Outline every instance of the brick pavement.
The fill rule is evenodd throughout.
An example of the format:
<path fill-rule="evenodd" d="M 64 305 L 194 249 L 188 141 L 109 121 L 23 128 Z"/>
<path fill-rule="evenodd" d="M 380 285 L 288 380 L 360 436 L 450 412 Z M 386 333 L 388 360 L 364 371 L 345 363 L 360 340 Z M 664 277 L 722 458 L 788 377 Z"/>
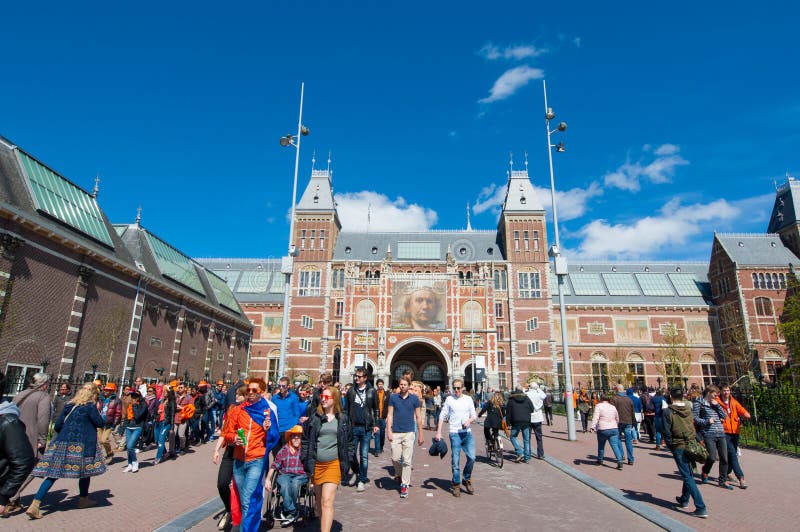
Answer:
<path fill-rule="evenodd" d="M 90 489 L 90 496 L 99 502 L 98 506 L 80 511 L 75 508 L 78 495 L 77 480 L 59 479 L 53 486 L 43 502 L 42 511 L 45 515 L 42 520 L 30 521 L 24 513 L 18 513 L 7 519 L 0 520 L 0 528 L 3 532 L 20 530 L 77 531 L 89 525 L 104 530 L 134 532 L 152 530 L 181 514 L 197 507 L 212 498 L 217 497 L 216 482 L 217 467 L 211 463 L 212 444 L 206 444 L 177 459 L 164 462 L 156 466 L 152 466 L 155 450 L 146 451 L 140 454 L 140 471 L 134 474 L 121 472 L 126 463 L 124 452 L 115 454 L 115 461 L 106 473 L 92 479 Z M 42 480 L 35 478 L 23 493 L 22 501 L 26 505 L 30 503 Z"/>
<path fill-rule="evenodd" d="M 710 515 L 705 521 L 672 509 L 676 496 L 680 494 L 681 483 L 670 452 L 656 451 L 651 444 L 634 444 L 635 466 L 624 466 L 623 471 L 618 471 L 608 444 L 605 453 L 606 465 L 602 467 L 594 465 L 597 447 L 595 434 L 578 432 L 578 442 L 567 442 L 566 418 L 556 415 L 554 427 L 544 427 L 544 446 L 548 455 L 604 483 L 619 489 L 631 500 L 642 502 L 664 514 L 698 530 L 764 530 L 767 526 L 784 531 L 797 528 L 797 516 L 792 509 L 796 503 L 792 487 L 800 476 L 800 459 L 743 448 L 740 462 L 749 485 L 748 489 L 723 490 L 713 483 L 700 487 Z M 718 471 L 716 464 L 710 475 L 716 477 Z"/>
<path fill-rule="evenodd" d="M 357 526 L 375 530 L 390 525 L 459 527 L 466 530 L 484 528 L 518 530 L 540 529 L 645 530 L 658 529 L 644 519 L 544 462 L 535 460 L 528 464 L 505 463 L 502 470 L 485 463 L 482 429 L 478 426 L 474 430 L 478 443 L 478 462 L 473 473 L 476 495 L 463 494 L 456 500 L 449 492 L 451 474 L 449 453 L 443 460 L 429 456 L 426 450 L 416 448 L 412 484 L 408 499 L 400 499 L 396 484 L 390 477 L 390 458 L 388 449 L 377 458 L 370 456 L 369 475 L 372 481 L 364 493 L 356 493 L 355 488 L 341 486 L 336 496 L 334 530 L 353 530 Z M 192 532 L 209 532 L 216 530 L 215 521 L 209 518 L 192 528 Z M 429 443 L 433 433 L 426 430 L 426 438 Z M 311 530 L 315 528 L 297 526 L 296 530 Z"/>

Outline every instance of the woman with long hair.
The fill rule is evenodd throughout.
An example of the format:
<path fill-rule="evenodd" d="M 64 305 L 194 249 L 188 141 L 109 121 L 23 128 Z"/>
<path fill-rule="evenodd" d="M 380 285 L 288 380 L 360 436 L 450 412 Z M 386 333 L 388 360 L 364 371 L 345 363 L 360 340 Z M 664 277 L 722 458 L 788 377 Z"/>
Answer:
<path fill-rule="evenodd" d="M 30 519 L 39 519 L 44 516 L 40 513 L 40 504 L 46 494 L 58 478 L 78 478 L 79 498 L 77 505 L 79 509 L 93 506 L 97 503 L 88 497 L 90 478 L 106 472 L 105 457 L 102 448 L 98 445 L 97 430 L 105 424 L 95 405 L 98 397 L 98 389 L 92 382 L 83 385 L 65 407 L 55 425 L 55 430 L 59 433 L 52 441 L 31 474 L 37 477 L 45 477 L 32 503 L 26 511 Z"/>
<path fill-rule="evenodd" d="M 161 399 L 158 406 L 158 411 L 155 429 L 156 433 L 157 452 L 154 461 L 154 466 L 162 461 L 168 439 L 170 443 L 170 451 L 168 458 L 175 458 L 174 438 L 170 437 L 173 424 L 173 420 L 176 412 L 176 401 L 174 389 L 169 385 L 164 385 Z"/>
<path fill-rule="evenodd" d="M 487 447 L 492 447 L 502 427 L 502 421 L 505 417 L 504 399 L 502 392 L 495 391 L 489 401 L 485 403 L 483 407 L 478 414 L 478 418 L 486 414 L 487 418 L 484 424 L 484 434 L 486 441 Z"/>
<path fill-rule="evenodd" d="M 617 469 L 621 470 L 623 467 L 623 453 L 619 433 L 619 415 L 616 407 L 609 402 L 612 397 L 611 393 L 605 393 L 601 398 L 601 402 L 595 407 L 591 422 L 591 430 L 597 433 L 598 452 L 597 455 L 597 465 L 603 465 L 605 444 L 609 440 L 613 452 L 617 461 Z"/>
<path fill-rule="evenodd" d="M 352 428 L 349 418 L 342 410 L 339 390 L 334 387 L 329 387 L 320 394 L 320 404 L 304 425 L 301 446 L 301 460 L 306 472 L 312 480 L 318 508 L 317 512 L 320 517 L 320 527 L 322 532 L 330 532 L 333 523 L 335 494 L 339 484 L 350 468 L 350 462 L 354 452 Z"/>

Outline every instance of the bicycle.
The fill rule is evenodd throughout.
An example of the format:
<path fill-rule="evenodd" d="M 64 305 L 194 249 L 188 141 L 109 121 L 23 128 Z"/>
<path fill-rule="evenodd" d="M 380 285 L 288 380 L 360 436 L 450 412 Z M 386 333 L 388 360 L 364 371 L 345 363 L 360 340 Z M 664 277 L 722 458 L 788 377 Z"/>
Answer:
<path fill-rule="evenodd" d="M 493 430 L 493 438 L 486 440 L 486 452 L 487 458 L 492 465 L 499 468 L 503 468 L 504 457 L 502 441 L 498 430 L 495 434 Z"/>

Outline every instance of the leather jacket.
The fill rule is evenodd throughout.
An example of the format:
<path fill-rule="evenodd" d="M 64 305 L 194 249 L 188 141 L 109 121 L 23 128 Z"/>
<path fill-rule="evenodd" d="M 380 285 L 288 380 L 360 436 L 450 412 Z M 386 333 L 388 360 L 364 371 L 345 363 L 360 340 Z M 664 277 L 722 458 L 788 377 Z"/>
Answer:
<path fill-rule="evenodd" d="M 371 431 L 376 424 L 375 421 L 379 416 L 378 412 L 377 395 L 375 389 L 371 385 L 367 384 L 364 393 L 364 411 L 366 430 Z M 348 391 L 345 397 L 347 408 L 347 414 L 352 424 L 354 417 L 355 402 L 357 390 L 353 385 Z"/>
<path fill-rule="evenodd" d="M 14 496 L 33 468 L 35 461 L 34 453 L 26 435 L 25 426 L 20 420 L 18 416 L 12 413 L 0 414 L 0 447 L 3 451 L 0 455 L 0 505 L 7 505 L 10 498 Z"/>
<path fill-rule="evenodd" d="M 303 432 L 301 446 L 301 460 L 307 474 L 313 478 L 316 462 L 318 435 L 325 416 L 315 411 L 303 425 Z M 354 451 L 352 428 L 349 418 L 345 413 L 336 414 L 338 421 L 337 441 L 338 456 L 342 478 L 346 478 L 349 471 Z"/>

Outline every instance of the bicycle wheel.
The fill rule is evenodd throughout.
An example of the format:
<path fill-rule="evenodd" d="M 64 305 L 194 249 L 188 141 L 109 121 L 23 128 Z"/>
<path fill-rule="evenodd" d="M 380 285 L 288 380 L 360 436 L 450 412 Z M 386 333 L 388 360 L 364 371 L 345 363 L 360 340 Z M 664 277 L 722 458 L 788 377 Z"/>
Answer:
<path fill-rule="evenodd" d="M 495 440 L 495 453 L 496 457 L 495 461 L 498 468 L 502 468 L 504 460 L 503 453 L 502 444 L 499 434 Z"/>

